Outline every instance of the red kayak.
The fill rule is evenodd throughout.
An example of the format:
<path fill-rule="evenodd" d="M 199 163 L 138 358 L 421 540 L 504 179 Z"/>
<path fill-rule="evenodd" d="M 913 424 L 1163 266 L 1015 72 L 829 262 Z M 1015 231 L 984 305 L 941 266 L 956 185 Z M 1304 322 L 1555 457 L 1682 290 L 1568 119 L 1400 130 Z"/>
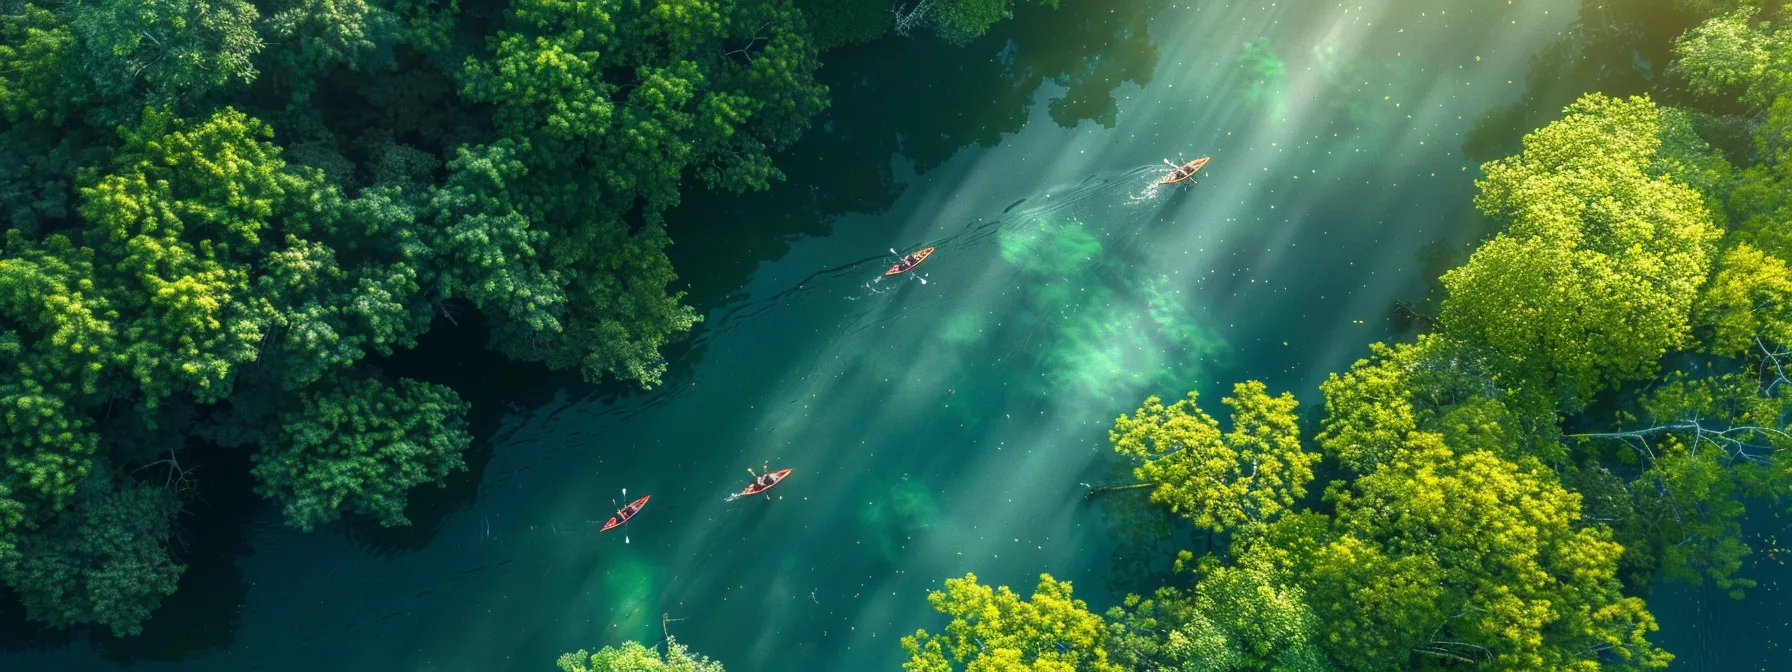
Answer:
<path fill-rule="evenodd" d="M 1210 157 L 1202 157 L 1181 166 L 1167 175 L 1160 179 L 1159 184 L 1171 184 L 1183 181 L 1193 176 L 1208 163 Z"/>
<path fill-rule="evenodd" d="M 933 252 L 935 248 L 929 247 L 912 253 L 909 257 L 913 262 L 905 266 L 899 262 L 886 271 L 885 276 L 892 276 L 905 272 L 914 268 L 919 265 Z"/>
<path fill-rule="evenodd" d="M 791 473 L 792 469 L 783 469 L 778 471 L 765 474 L 760 477 L 736 495 L 742 497 L 757 495 L 766 492 L 777 485 Z"/>
<path fill-rule="evenodd" d="M 650 495 L 635 500 L 619 511 L 605 523 L 600 532 L 608 531 L 624 524 L 638 513 L 649 501 Z"/>

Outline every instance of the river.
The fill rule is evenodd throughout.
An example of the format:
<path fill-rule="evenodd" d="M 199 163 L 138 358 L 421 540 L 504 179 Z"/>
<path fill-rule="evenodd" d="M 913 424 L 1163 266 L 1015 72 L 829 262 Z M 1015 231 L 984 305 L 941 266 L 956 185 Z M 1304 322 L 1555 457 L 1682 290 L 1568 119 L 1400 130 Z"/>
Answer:
<path fill-rule="evenodd" d="M 1066 0 L 1060 10 L 1029 9 L 963 49 L 917 38 L 846 48 L 824 55 L 834 105 L 804 142 L 780 159 L 791 180 L 769 193 L 736 197 L 694 194 L 671 217 L 675 260 L 705 318 L 692 342 L 674 349 L 667 384 L 646 394 L 589 389 L 526 367 L 409 360 L 456 384 L 479 410 L 473 470 L 439 493 L 418 492 L 414 528 L 386 534 L 342 524 L 306 536 L 281 527 L 277 513 L 219 494 L 235 535 L 213 545 L 140 643 L 14 637 L 0 669 L 189 670 L 543 670 L 562 652 L 670 633 L 734 671 L 897 669 L 901 635 L 943 624 L 924 599 L 945 578 L 975 572 L 983 581 L 1030 588 L 1040 571 L 1075 582 L 1080 596 L 1105 609 L 1127 585 L 1107 570 L 1115 542 L 1101 511 L 1079 498 L 1112 467 L 1105 428 L 1148 394 L 1218 393 L 1244 377 L 1296 393 L 1311 410 L 1320 380 L 1402 331 L 1392 301 L 1424 296 L 1428 269 L 1420 249 L 1464 249 L 1486 226 L 1470 208 L 1476 166 L 1461 151 L 1465 135 L 1485 110 L 1517 100 L 1530 58 L 1576 16 L 1579 4 L 1563 0 L 1183 2 Z M 723 501 L 763 465 L 795 471 L 769 498 Z M 1195 184 L 1155 188 L 1165 158 L 1213 157 Z M 597 533 L 616 502 L 651 493 L 653 501 L 625 530 Z M 895 250 L 937 249 L 915 272 L 884 279 Z M 1668 613 L 1663 641 L 1692 643 L 1687 616 Z"/>

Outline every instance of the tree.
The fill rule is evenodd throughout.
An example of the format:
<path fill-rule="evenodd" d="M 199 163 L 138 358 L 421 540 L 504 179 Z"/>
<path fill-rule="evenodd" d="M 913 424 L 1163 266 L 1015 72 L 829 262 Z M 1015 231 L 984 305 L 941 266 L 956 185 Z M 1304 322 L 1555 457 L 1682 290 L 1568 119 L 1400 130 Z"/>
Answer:
<path fill-rule="evenodd" d="M 941 35 L 951 41 L 962 42 L 983 35 L 995 22 L 1011 17 L 1011 0 L 936 0 L 935 23 Z M 1056 7 L 1059 0 L 1035 0 L 1040 4 Z"/>
<path fill-rule="evenodd" d="M 1322 541 L 1314 553 L 1280 553 L 1307 592 L 1309 602 L 1323 624 L 1322 642 L 1331 658 L 1347 669 L 1376 670 L 1405 667 L 1423 659 L 1476 664 L 1492 669 L 1600 669 L 1613 664 L 1638 668 L 1662 668 L 1671 657 L 1646 641 L 1656 625 L 1640 599 L 1622 595 L 1615 571 L 1621 550 L 1604 527 L 1576 527 L 1581 502 L 1538 465 L 1510 462 L 1483 450 L 1458 455 L 1440 445 L 1400 452 L 1397 460 L 1327 493 L 1338 509 L 1330 541 Z"/>
<path fill-rule="evenodd" d="M 1326 397 L 1325 414 L 1317 440 L 1323 450 L 1356 474 L 1367 474 L 1393 458 L 1393 453 L 1415 444 L 1413 433 L 1426 432 L 1436 439 L 1416 442 L 1427 446 L 1438 440 L 1458 450 L 1487 449 L 1510 459 L 1527 453 L 1555 463 L 1566 457 L 1557 440 L 1555 409 L 1500 387 L 1484 353 L 1441 335 L 1428 334 L 1411 344 L 1371 344 L 1371 358 L 1356 361 L 1344 374 L 1332 374 L 1319 387 Z"/>
<path fill-rule="evenodd" d="M 607 373 L 653 385 L 664 367 L 656 351 L 669 337 L 687 330 L 697 318 L 664 289 L 674 276 L 662 250 L 669 243 L 660 225 L 660 213 L 679 202 L 678 183 L 686 170 L 712 187 L 737 191 L 763 188 L 781 175 L 771 165 L 769 153 L 790 144 L 824 106 L 825 89 L 814 82 L 815 51 L 803 32 L 801 14 L 785 0 L 705 0 L 671 12 L 627 4 L 612 12 L 564 0 L 525 0 L 513 4 L 508 28 L 495 37 L 492 60 L 469 59 L 462 80 L 465 99 L 494 105 L 493 120 L 528 173 L 511 177 L 506 187 L 521 214 L 552 235 L 545 251 L 548 268 L 564 271 L 566 310 L 558 340 L 512 339 L 514 325 L 499 324 L 502 341 L 529 344 L 506 352 L 561 368 L 576 366 L 592 381 Z"/>
<path fill-rule="evenodd" d="M 74 39 L 70 28 L 52 12 L 27 3 L 19 15 L 0 15 L 0 117 L 12 123 L 28 120 L 61 122 L 62 112 L 57 93 L 67 60 L 74 48 Z"/>
<path fill-rule="evenodd" d="M 1260 381 L 1235 384 L 1233 395 L 1222 402 L 1232 409 L 1232 431 L 1222 435 L 1216 422 L 1196 405 L 1197 393 L 1166 407 L 1153 395 L 1132 416 L 1121 415 L 1108 435 L 1115 451 L 1136 461 L 1134 476 L 1142 484 L 1154 484 L 1150 499 L 1193 520 L 1199 526 L 1221 531 L 1271 520 L 1290 508 L 1304 493 L 1318 455 L 1302 452 L 1293 395 L 1287 393 L 1271 398 Z"/>
<path fill-rule="evenodd" d="M 945 591 L 930 591 L 928 601 L 935 609 L 951 618 L 942 635 L 921 630 L 901 640 L 910 657 L 903 669 L 909 672 L 948 672 L 959 669 L 975 672 L 1118 672 L 1122 668 L 1108 661 L 1106 625 L 1100 615 L 1089 612 L 1084 602 L 1071 598 L 1072 586 L 1043 574 L 1030 601 L 1025 600 L 1005 586 L 992 589 L 980 584 L 972 573 L 961 579 L 947 579 Z"/>
<path fill-rule="evenodd" d="M 81 43 L 82 69 L 91 79 L 91 84 L 102 96 L 125 99 L 130 105 L 180 106 L 230 83 L 250 83 L 258 74 L 252 61 L 263 45 L 254 28 L 259 14 L 254 6 L 242 0 L 101 0 L 79 4 L 74 12 L 72 26 Z"/>
<path fill-rule="evenodd" d="M 1684 76 L 1693 90 L 1704 95 L 1716 95 L 1740 91 L 1740 101 L 1755 107 L 1764 107 L 1778 95 L 1781 84 L 1769 72 L 1784 67 L 1783 53 L 1774 53 L 1785 46 L 1784 40 L 1776 40 L 1771 24 L 1753 25 L 1752 18 L 1758 10 L 1752 6 L 1706 20 L 1675 40 L 1673 70 Z"/>
<path fill-rule="evenodd" d="M 272 47 L 262 52 L 263 68 L 291 90 L 290 99 L 295 103 L 306 103 L 323 75 L 329 68 L 339 66 L 355 72 L 371 65 L 377 68 L 395 65 L 390 47 L 402 37 L 403 28 L 397 16 L 383 7 L 369 4 L 366 0 L 277 0 L 263 5 L 268 15 L 258 23 L 260 35 Z"/>
<path fill-rule="evenodd" d="M 279 423 L 264 435 L 252 471 L 262 482 L 257 491 L 281 503 L 289 524 L 306 531 L 336 519 L 344 511 L 367 516 L 386 526 L 409 524 L 403 513 L 409 488 L 428 482 L 440 483 L 449 473 L 465 469 L 461 454 L 470 442 L 464 419 L 467 405 L 449 388 L 405 379 L 394 388 L 374 379 L 352 380 L 337 379 L 330 387 L 301 393 L 298 409 L 281 413 Z"/>
<path fill-rule="evenodd" d="M 1236 565 L 1221 565 L 1209 559 L 1192 594 L 1172 588 L 1160 589 L 1153 600 L 1129 595 L 1122 605 L 1109 610 L 1111 652 L 1126 669 L 1158 669 L 1194 672 L 1226 672 L 1234 670 L 1275 670 L 1279 672 L 1320 672 L 1333 668 L 1316 641 L 1321 625 L 1307 604 L 1303 588 L 1283 576 L 1266 554 L 1244 553 Z"/>
<path fill-rule="evenodd" d="M 1783 259 L 1766 253 L 1745 242 L 1725 251 L 1718 262 L 1716 272 L 1699 299 L 1697 323 L 1713 329 L 1706 347 L 1713 353 L 1733 357 L 1753 353 L 1765 343 L 1792 344 L 1792 286 L 1792 271 Z"/>
<path fill-rule="evenodd" d="M 562 655 L 557 662 L 562 672 L 724 672 L 723 666 L 703 656 L 690 653 L 685 646 L 677 643 L 675 639 L 668 637 L 666 643 L 666 653 L 663 657 L 656 649 L 645 647 L 633 641 L 625 642 L 621 647 L 605 647 L 594 653 L 583 650 Z"/>
<path fill-rule="evenodd" d="M 20 536 L 17 562 L 0 567 L 0 577 L 19 594 L 30 618 L 58 627 L 90 622 L 107 625 L 115 636 L 135 635 L 163 597 L 173 593 L 184 566 L 173 563 L 168 552 L 169 531 L 179 503 L 167 488 L 127 482 L 114 482 L 110 473 L 91 478 L 84 482 L 80 499 L 36 532 Z"/>
<path fill-rule="evenodd" d="M 1718 235 L 1700 194 L 1671 177 L 1651 174 L 1661 142 L 1660 110 L 1648 98 L 1612 99 L 1594 93 L 1567 108 L 1565 117 L 1525 137 L 1522 154 L 1486 164 L 1475 205 L 1485 213 L 1510 221 L 1509 228 L 1479 248 L 1467 263 L 1443 276 L 1450 293 L 1440 317 L 1447 334 L 1495 353 L 1493 363 L 1504 384 L 1552 394 L 1568 409 L 1578 408 L 1597 392 L 1619 382 L 1652 376 L 1663 353 L 1690 343 L 1689 318 L 1694 298 L 1711 264 L 1711 244 Z"/>
<path fill-rule="evenodd" d="M 0 568 L 16 561 L 5 539 L 10 529 L 30 526 L 43 515 L 67 507 L 86 475 L 100 439 L 76 400 L 98 396 L 106 363 L 117 351 L 113 311 L 108 301 L 95 290 L 93 254 L 60 235 L 49 236 L 42 245 L 29 242 L 19 231 L 10 230 L 0 248 Z"/>
<path fill-rule="evenodd" d="M 1792 411 L 1792 403 L 1780 389 L 1784 377 L 1774 372 L 1765 380 L 1753 372 L 1692 377 L 1680 372 L 1666 378 L 1638 403 L 1638 415 L 1620 414 L 1621 427 L 1613 431 L 1574 435 L 1579 439 L 1614 446 L 1624 458 L 1641 463 L 1645 471 L 1628 485 L 1634 502 L 1629 515 L 1613 524 L 1646 542 L 1637 552 L 1648 555 L 1665 578 L 1698 584 L 1707 578 L 1737 598 L 1755 582 L 1734 576 L 1752 549 L 1742 540 L 1740 520 L 1746 515 L 1745 499 L 1781 496 L 1792 489 L 1792 438 L 1783 419 Z M 1781 353 L 1769 353 L 1767 366 L 1774 371 Z"/>
<path fill-rule="evenodd" d="M 358 69 L 367 55 L 380 47 L 378 40 L 394 37 L 398 29 L 396 17 L 386 10 L 362 0 L 287 0 L 276 4 L 261 24 L 263 32 L 282 48 L 271 51 L 274 57 L 286 62 L 299 73 L 315 72 L 330 64 L 340 64 L 351 69 Z"/>
<path fill-rule="evenodd" d="M 982 35 L 995 23 L 1011 16 L 1012 0 L 919 0 L 915 2 L 897 2 L 895 10 L 895 29 L 898 34 L 906 35 L 915 28 L 926 25 L 950 42 L 962 44 Z M 1056 8 L 1059 0 L 1037 0 L 1041 4 Z"/>

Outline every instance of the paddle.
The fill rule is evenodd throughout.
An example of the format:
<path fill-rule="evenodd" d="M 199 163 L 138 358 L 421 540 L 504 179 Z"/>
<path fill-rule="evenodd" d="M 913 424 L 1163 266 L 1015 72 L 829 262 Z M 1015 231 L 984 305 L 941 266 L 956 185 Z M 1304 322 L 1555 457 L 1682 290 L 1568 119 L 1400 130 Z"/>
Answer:
<path fill-rule="evenodd" d="M 913 276 L 917 279 L 923 284 L 927 284 L 926 279 L 922 277 L 917 274 Z M 895 248 L 890 248 L 890 252 L 895 255 L 899 255 L 899 259 L 901 254 L 894 249 Z"/>
<path fill-rule="evenodd" d="M 624 530 L 625 538 L 625 544 L 630 543 L 627 530 L 627 524 L 632 519 L 632 515 L 625 515 L 622 507 L 617 507 L 617 515 L 622 518 L 622 526 Z M 627 493 L 626 488 L 622 488 L 623 499 L 627 499 Z M 613 506 L 616 506 L 616 500 L 612 500 Z"/>

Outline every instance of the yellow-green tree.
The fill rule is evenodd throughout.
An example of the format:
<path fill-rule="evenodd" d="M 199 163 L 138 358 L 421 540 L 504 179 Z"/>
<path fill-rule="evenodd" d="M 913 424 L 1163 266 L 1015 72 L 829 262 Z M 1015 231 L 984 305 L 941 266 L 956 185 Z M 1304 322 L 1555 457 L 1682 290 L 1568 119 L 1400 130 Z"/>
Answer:
<path fill-rule="evenodd" d="M 1277 567 L 1268 553 L 1245 553 L 1231 566 L 1209 559 L 1202 563 L 1200 580 L 1192 591 L 1163 587 L 1150 599 L 1131 596 L 1108 612 L 1111 635 L 1109 649 L 1115 660 L 1129 669 L 1195 670 L 1206 672 L 1226 672 L 1236 670 L 1273 670 L 1277 672 L 1323 672 L 1334 668 L 1318 644 L 1321 623 L 1306 602 L 1306 591 Z"/>
<path fill-rule="evenodd" d="M 1219 532 L 1271 520 L 1288 510 L 1303 494 L 1313 475 L 1311 466 L 1320 456 L 1302 451 L 1296 412 L 1297 403 L 1289 392 L 1271 398 L 1262 382 L 1252 381 L 1235 384 L 1233 395 L 1221 401 L 1231 409 L 1232 430 L 1222 434 L 1216 421 L 1197 406 L 1197 393 L 1166 407 L 1156 395 L 1147 399 L 1133 414 L 1119 417 L 1108 435 L 1116 452 L 1135 461 L 1134 476 L 1142 485 L 1152 486 L 1151 500 L 1187 517 L 1200 526 Z"/>
<path fill-rule="evenodd" d="M 1458 454 L 1439 444 L 1409 447 L 1379 469 L 1327 493 L 1338 509 L 1327 539 L 1296 539 L 1304 551 L 1276 554 L 1292 576 L 1298 577 L 1321 624 L 1321 639 L 1330 658 L 1349 670 L 1385 670 L 1454 662 L 1498 670 L 1600 670 L 1615 664 L 1635 668 L 1662 668 L 1671 657 L 1647 641 L 1656 624 L 1640 599 L 1623 595 L 1615 573 L 1622 547 L 1610 541 L 1609 529 L 1577 525 L 1581 498 L 1558 485 L 1553 474 L 1533 461 L 1511 462 L 1484 450 Z"/>
<path fill-rule="evenodd" d="M 666 642 L 666 652 L 663 656 L 654 648 L 650 648 L 633 641 L 626 642 L 620 646 L 605 647 L 595 652 L 579 651 L 561 655 L 556 664 L 562 672 L 725 672 L 723 665 L 698 654 L 694 654 L 669 636 Z"/>
<path fill-rule="evenodd" d="M 1715 274 L 1700 296 L 1698 306 L 1698 323 L 1712 330 L 1705 346 L 1713 353 L 1728 356 L 1762 355 L 1775 346 L 1792 343 L 1792 270 L 1784 259 L 1761 250 L 1746 242 L 1739 242 L 1720 256 Z"/>
<path fill-rule="evenodd" d="M 1481 211 L 1510 223 L 1507 229 L 1480 247 L 1467 263 L 1442 278 L 1450 293 L 1440 319 L 1448 335 L 1493 352 L 1492 364 L 1505 384 L 1551 395 L 1572 410 L 1615 383 L 1652 377 L 1663 354 L 1691 343 L 1690 315 L 1697 292 L 1711 266 L 1713 242 L 1719 233 L 1700 193 L 1673 177 L 1655 172 L 1662 128 L 1660 109 L 1645 96 L 1619 100 L 1592 93 L 1567 108 L 1563 118 L 1526 136 L 1521 154 L 1485 164 L 1476 204 Z"/>
<path fill-rule="evenodd" d="M 1484 353 L 1442 335 L 1428 334 L 1409 344 L 1371 344 L 1371 357 L 1357 361 L 1344 374 L 1333 373 L 1319 387 L 1324 394 L 1326 412 L 1316 438 L 1321 448 L 1355 474 L 1368 474 L 1393 457 L 1393 453 L 1412 444 L 1414 432 L 1427 432 L 1458 451 L 1485 449 L 1507 457 L 1530 453 L 1553 463 L 1567 457 L 1557 440 L 1555 408 L 1533 396 L 1513 394 L 1498 383 Z"/>
<path fill-rule="evenodd" d="M 1089 611 L 1085 602 L 1072 598 L 1072 585 L 1042 574 L 1031 600 L 1025 600 L 1004 585 L 993 589 L 978 583 L 974 573 L 963 578 L 946 580 L 945 590 L 929 592 L 928 603 L 951 619 L 942 634 L 919 630 L 901 641 L 910 658 L 902 668 L 908 672 L 1117 672 L 1123 667 L 1110 663 L 1106 645 L 1108 633 L 1102 617 Z"/>

